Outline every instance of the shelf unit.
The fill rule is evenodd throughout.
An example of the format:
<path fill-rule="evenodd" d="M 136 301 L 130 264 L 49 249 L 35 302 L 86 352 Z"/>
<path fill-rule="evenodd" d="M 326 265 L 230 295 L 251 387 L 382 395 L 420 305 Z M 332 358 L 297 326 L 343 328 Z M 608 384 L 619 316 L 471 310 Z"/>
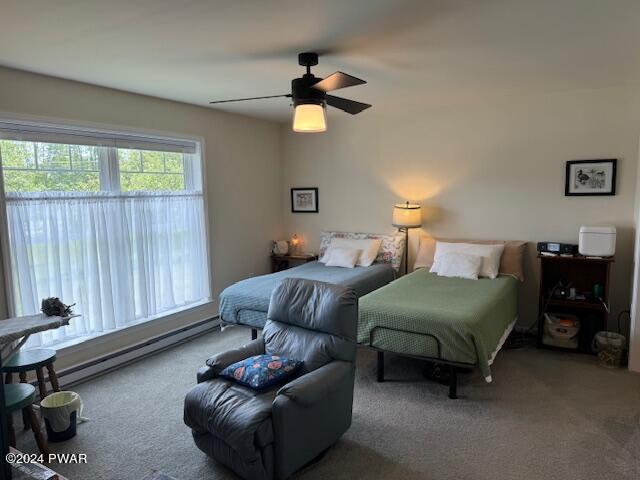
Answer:
<path fill-rule="evenodd" d="M 595 302 L 584 300 L 577 300 L 559 299 L 553 298 L 549 300 L 547 295 L 545 298 L 548 300 L 548 305 L 551 307 L 555 306 L 572 308 L 593 310 L 597 310 L 601 311 L 606 310 L 603 304 L 600 302 L 595 303 Z"/>
<path fill-rule="evenodd" d="M 609 306 L 609 292 L 610 266 L 614 261 L 614 257 L 604 258 L 592 258 L 581 256 L 564 257 L 539 255 L 540 270 L 539 309 L 537 341 L 538 347 L 591 353 L 591 343 L 596 332 L 606 329 L 608 314 L 605 304 Z M 543 340 L 545 306 L 547 313 L 561 313 L 574 315 L 580 319 L 581 326 L 578 336 L 578 348 L 574 349 L 555 346 L 545 344 Z M 570 285 L 576 289 L 576 293 L 586 295 L 584 300 L 571 299 L 554 296 L 550 298 L 551 291 L 560 281 Z M 602 286 L 602 300 L 595 298 L 593 292 L 595 283 Z"/>

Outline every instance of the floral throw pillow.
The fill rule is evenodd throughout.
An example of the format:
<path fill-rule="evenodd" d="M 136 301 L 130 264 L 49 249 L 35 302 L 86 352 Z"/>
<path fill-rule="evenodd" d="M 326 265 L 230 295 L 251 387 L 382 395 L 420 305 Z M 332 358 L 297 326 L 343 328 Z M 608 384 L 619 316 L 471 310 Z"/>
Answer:
<path fill-rule="evenodd" d="M 220 375 L 233 380 L 238 383 L 257 390 L 262 390 L 284 381 L 294 376 L 302 366 L 303 362 L 276 355 L 257 355 L 235 363 L 225 368 Z"/>
<path fill-rule="evenodd" d="M 404 251 L 404 234 L 399 233 L 385 234 L 358 233 L 346 232 L 322 231 L 319 252 L 319 258 L 323 257 L 333 238 L 360 239 L 381 239 L 382 241 L 375 263 L 390 263 L 397 272 L 401 264 Z"/>

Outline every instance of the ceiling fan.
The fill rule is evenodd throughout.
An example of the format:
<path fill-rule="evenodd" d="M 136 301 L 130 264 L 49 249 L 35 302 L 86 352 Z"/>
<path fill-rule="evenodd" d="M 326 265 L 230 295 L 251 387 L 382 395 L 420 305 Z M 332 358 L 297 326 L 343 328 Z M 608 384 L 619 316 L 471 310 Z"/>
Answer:
<path fill-rule="evenodd" d="M 331 95 L 327 92 L 343 88 L 364 84 L 366 81 L 338 71 L 323 79 L 315 76 L 311 73 L 311 67 L 318 64 L 318 54 L 313 52 L 306 52 L 298 54 L 298 61 L 299 65 L 306 67 L 306 72 L 302 77 L 291 80 L 291 93 L 238 99 L 213 101 L 209 104 L 214 104 L 281 97 L 292 98 L 294 108 L 293 130 L 297 132 L 311 133 L 326 131 L 326 106 L 328 105 L 354 115 L 372 106 L 371 105 Z"/>

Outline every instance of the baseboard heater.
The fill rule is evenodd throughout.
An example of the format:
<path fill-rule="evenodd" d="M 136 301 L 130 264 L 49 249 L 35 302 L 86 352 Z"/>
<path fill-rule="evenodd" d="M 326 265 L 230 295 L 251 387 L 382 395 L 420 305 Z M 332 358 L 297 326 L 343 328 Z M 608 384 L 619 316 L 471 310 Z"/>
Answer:
<path fill-rule="evenodd" d="M 72 385 L 89 379 L 143 359 L 151 355 L 188 341 L 207 333 L 220 329 L 220 321 L 218 316 L 209 319 L 200 321 L 188 326 L 174 330 L 87 362 L 64 369 L 58 372 L 58 377 L 65 380 L 60 382 L 67 388 Z"/>

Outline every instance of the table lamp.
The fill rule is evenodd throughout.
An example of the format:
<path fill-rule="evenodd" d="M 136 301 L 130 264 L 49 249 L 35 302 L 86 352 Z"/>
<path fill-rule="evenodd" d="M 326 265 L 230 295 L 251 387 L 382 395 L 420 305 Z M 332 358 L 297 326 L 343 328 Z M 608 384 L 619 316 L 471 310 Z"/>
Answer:
<path fill-rule="evenodd" d="M 408 274 L 408 230 L 411 228 L 418 228 L 422 226 L 421 209 L 420 205 L 414 204 L 410 204 L 408 200 L 405 204 L 397 204 L 394 206 L 392 223 L 400 232 L 404 231 L 405 235 L 404 261 L 405 267 L 404 273 Z"/>
<path fill-rule="evenodd" d="M 290 241 L 291 246 L 291 250 L 290 254 L 293 255 L 298 255 L 302 252 L 300 252 L 301 246 L 301 240 L 299 236 L 295 233 L 294 233 Z"/>

